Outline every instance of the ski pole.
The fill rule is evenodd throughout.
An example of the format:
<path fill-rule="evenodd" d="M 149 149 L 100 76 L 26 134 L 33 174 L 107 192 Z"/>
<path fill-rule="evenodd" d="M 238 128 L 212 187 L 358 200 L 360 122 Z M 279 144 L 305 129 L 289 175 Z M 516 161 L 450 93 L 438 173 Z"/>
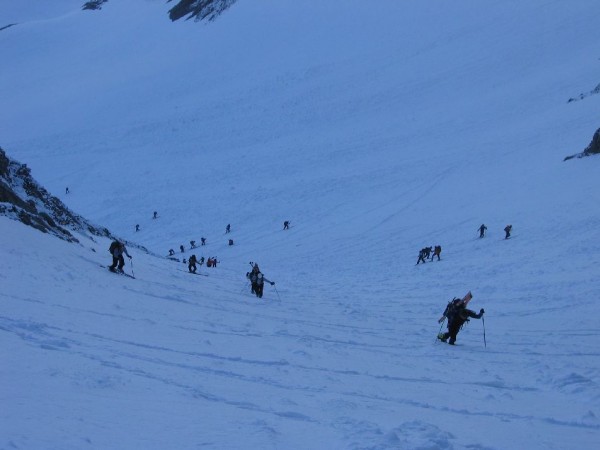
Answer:
<path fill-rule="evenodd" d="M 483 331 L 484 343 L 484 347 L 487 348 L 486 339 L 485 324 L 485 320 L 483 316 L 482 317 Z"/>
<path fill-rule="evenodd" d="M 440 334 L 446 318 L 444 316 L 444 318 L 440 326 L 440 328 L 436 337 L 436 341 L 435 339 L 434 343 L 437 343 L 438 339 Z"/>
<path fill-rule="evenodd" d="M 129 258 L 131 267 L 132 275 L 135 278 L 133 267 L 132 258 Z"/>
<path fill-rule="evenodd" d="M 274 284 L 273 286 L 277 294 L 279 301 L 280 303 L 281 301 L 281 299 L 278 291 L 276 287 L 275 286 Z"/>

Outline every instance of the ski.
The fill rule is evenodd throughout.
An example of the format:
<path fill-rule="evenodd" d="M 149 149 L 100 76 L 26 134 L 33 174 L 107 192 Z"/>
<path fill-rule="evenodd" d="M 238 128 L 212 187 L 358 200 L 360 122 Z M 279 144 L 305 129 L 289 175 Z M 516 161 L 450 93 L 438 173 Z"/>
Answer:
<path fill-rule="evenodd" d="M 182 270 L 183 272 L 188 273 L 194 275 L 196 275 L 208 277 L 210 275 L 201 273 L 187 271 L 183 270 Z"/>
<path fill-rule="evenodd" d="M 117 269 L 112 269 L 108 266 L 100 266 L 106 268 L 112 273 L 119 275 L 125 276 L 130 278 L 135 279 L 135 277 L 134 276 L 123 271 L 122 270 L 120 271 Z"/>

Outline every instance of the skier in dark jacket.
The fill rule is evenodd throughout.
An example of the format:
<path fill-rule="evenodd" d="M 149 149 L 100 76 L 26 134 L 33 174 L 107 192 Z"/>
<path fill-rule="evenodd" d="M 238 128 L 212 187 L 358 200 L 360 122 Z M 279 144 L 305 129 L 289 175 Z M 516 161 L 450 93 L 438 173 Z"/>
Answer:
<path fill-rule="evenodd" d="M 504 229 L 505 233 L 506 233 L 505 238 L 506 239 L 510 238 L 511 233 L 512 229 L 512 225 L 508 224 Z"/>
<path fill-rule="evenodd" d="M 440 257 L 440 256 L 442 249 L 440 245 L 438 245 L 434 247 L 433 253 L 431 256 L 431 261 L 433 261 L 433 259 L 436 255 L 437 257 L 439 262 L 441 260 Z"/>
<path fill-rule="evenodd" d="M 427 261 L 425 260 L 426 250 L 424 249 L 420 249 L 418 259 L 416 264 L 417 266 L 420 262 L 424 263 Z"/>
<path fill-rule="evenodd" d="M 257 297 L 262 298 L 264 285 L 264 282 L 270 283 L 273 286 L 275 283 L 265 278 L 262 273 L 261 273 L 257 264 L 254 264 L 252 271 L 246 274 L 247 278 L 251 281 L 251 292 L 254 293 Z"/>
<path fill-rule="evenodd" d="M 188 266 L 189 272 L 194 273 L 196 273 L 197 268 L 196 267 L 197 260 L 195 254 L 194 254 L 192 255 L 191 255 L 188 261 Z"/>
<path fill-rule="evenodd" d="M 447 332 L 438 334 L 438 339 L 445 343 L 449 339 L 448 344 L 454 345 L 457 335 L 464 323 L 469 321 L 470 318 L 480 319 L 486 311 L 482 308 L 478 314 L 471 310 L 466 308 L 467 304 L 471 300 L 472 296 L 471 291 L 462 299 L 455 298 L 448 304 L 443 314 L 438 321 L 438 323 L 442 323 L 445 319 L 448 319 Z"/>
<path fill-rule="evenodd" d="M 129 259 L 133 259 L 128 253 L 124 243 L 116 240 L 111 243 L 108 251 L 112 254 L 113 262 L 111 266 L 109 266 L 109 270 L 114 271 L 112 272 L 118 271 L 122 272 L 125 264 L 123 254 L 125 254 Z"/>
<path fill-rule="evenodd" d="M 487 228 L 484 223 L 479 227 L 478 232 L 479 230 L 479 238 L 483 238 L 487 229 Z"/>

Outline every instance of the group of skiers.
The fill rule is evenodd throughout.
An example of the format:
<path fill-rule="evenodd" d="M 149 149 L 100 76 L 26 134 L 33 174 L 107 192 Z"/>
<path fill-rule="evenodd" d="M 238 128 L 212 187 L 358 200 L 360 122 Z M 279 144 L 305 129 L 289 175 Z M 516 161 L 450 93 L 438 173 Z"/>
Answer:
<path fill-rule="evenodd" d="M 197 268 L 196 264 L 201 266 L 205 263 L 205 259 L 206 258 L 202 257 L 198 260 L 195 254 L 192 254 L 187 262 L 188 266 L 189 272 L 196 273 Z M 218 261 L 216 257 L 209 257 L 206 261 L 206 268 L 216 268 Z M 186 263 L 186 261 L 184 258 L 183 262 Z"/>
<path fill-rule="evenodd" d="M 433 258 L 437 256 L 439 262 L 441 260 L 440 256 L 441 252 L 441 246 L 438 245 L 433 247 L 426 247 L 422 248 L 419 252 L 418 259 L 416 265 L 420 263 L 425 263 L 428 258 L 433 262 Z M 488 227 L 484 224 L 482 224 L 478 229 L 479 234 L 479 238 L 483 238 L 485 235 Z M 508 224 L 504 229 L 505 233 L 505 239 L 509 239 L 511 235 L 512 229 L 512 225 Z"/>
<path fill-rule="evenodd" d="M 443 324 L 447 319 L 447 331 L 439 333 L 437 337 L 440 341 L 454 345 L 458 334 L 464 324 L 471 318 L 482 319 L 485 312 L 482 307 L 478 314 L 466 307 L 473 297 L 470 291 L 462 299 L 456 298 L 449 302 L 437 323 Z M 272 281 L 268 280 L 260 270 L 258 264 L 251 262 L 252 270 L 245 274 L 250 283 L 251 293 L 262 299 L 265 281 L 272 286 L 276 284 Z M 111 243 L 109 248 L 112 258 L 112 263 L 108 270 L 115 272 L 123 272 L 124 262 L 124 255 L 132 259 L 123 242 L 116 240 Z M 195 254 L 191 254 L 187 262 L 189 272 L 196 273 L 198 265 L 202 266 L 206 261 L 206 267 L 217 267 L 217 257 L 210 257 L 205 260 L 204 256 L 198 260 Z M 427 259 L 433 260 L 436 255 L 439 262 L 442 249 L 440 245 L 420 249 L 417 265 L 421 262 L 425 263 Z M 487 227 L 483 223 L 478 229 L 480 238 L 484 238 Z M 505 239 L 509 239 L 512 225 L 507 225 L 504 230 L 506 234 Z M 284 221 L 284 230 L 289 229 L 289 221 Z M 197 248 L 193 239 L 190 243 L 191 249 Z M 231 227 L 229 223 L 226 228 L 226 233 L 230 233 Z M 205 245 L 206 241 L 204 236 L 201 240 L 201 245 Z M 173 256 L 175 252 L 171 248 L 168 255 Z M 183 244 L 179 250 L 185 251 Z M 484 343 L 485 341 L 485 325 L 484 327 Z"/>
<path fill-rule="evenodd" d="M 478 229 L 479 234 L 479 238 L 483 238 L 485 235 L 487 230 L 487 226 L 483 223 Z M 505 235 L 505 239 L 509 239 L 511 235 L 512 229 L 512 225 L 510 224 L 504 228 Z"/>
<path fill-rule="evenodd" d="M 437 256 L 439 262 L 442 258 L 440 257 L 442 249 L 440 245 L 435 246 L 425 247 L 420 250 L 419 253 L 418 259 L 416 264 L 418 265 L 420 262 L 425 263 L 428 258 L 433 262 L 433 258 Z"/>

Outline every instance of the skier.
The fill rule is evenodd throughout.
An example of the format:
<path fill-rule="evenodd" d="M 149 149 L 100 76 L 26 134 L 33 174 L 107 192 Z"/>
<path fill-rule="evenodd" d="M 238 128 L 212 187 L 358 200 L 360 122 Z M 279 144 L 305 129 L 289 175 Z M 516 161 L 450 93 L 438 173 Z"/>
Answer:
<path fill-rule="evenodd" d="M 157 211 L 154 211 L 153 215 L 153 219 L 157 219 Z"/>
<path fill-rule="evenodd" d="M 65 194 L 69 194 L 70 193 L 69 188 L 70 187 L 66 187 Z"/>
<path fill-rule="evenodd" d="M 180 249 L 181 253 L 184 253 L 185 251 L 185 249 L 183 245 L 180 245 Z"/>
<path fill-rule="evenodd" d="M 191 249 L 197 248 L 196 247 L 195 242 L 196 241 L 192 240 L 190 242 Z"/>
<path fill-rule="evenodd" d="M 203 257 L 201 257 L 199 261 L 199 265 L 202 266 L 204 264 L 205 258 Z"/>
<path fill-rule="evenodd" d="M 173 249 L 169 249 L 169 256 L 174 256 L 175 252 Z"/>
<path fill-rule="evenodd" d="M 229 233 L 230 233 L 230 232 L 231 227 L 229 223 L 226 227 L 226 234 Z"/>
<path fill-rule="evenodd" d="M 191 255 L 188 261 L 188 266 L 189 272 L 194 273 L 196 273 L 197 268 L 196 267 L 197 260 L 195 254 L 194 254 L 192 255 Z"/>
<path fill-rule="evenodd" d="M 140 227 L 139 224 L 136 224 L 135 229 L 136 232 L 139 232 Z"/>
<path fill-rule="evenodd" d="M 228 245 L 231 246 L 235 245 L 234 244 L 234 243 L 233 239 L 229 239 L 228 241 Z"/>
<path fill-rule="evenodd" d="M 478 314 L 473 311 L 466 308 L 467 305 L 472 298 L 470 290 L 462 299 L 456 298 L 449 302 L 443 314 L 438 321 L 438 323 L 442 323 L 447 317 L 448 321 L 447 327 L 448 331 L 444 333 L 440 333 L 438 337 L 442 342 L 446 342 L 449 338 L 448 344 L 454 345 L 457 335 L 464 323 L 469 321 L 469 318 L 473 318 L 480 319 L 486 311 L 482 308 Z"/>
<path fill-rule="evenodd" d="M 284 221 L 283 228 L 285 230 L 289 229 L 289 227 L 290 221 L 286 221 L 288 220 Z"/>
<path fill-rule="evenodd" d="M 201 244 L 203 247 L 206 243 L 206 238 L 202 237 L 201 238 Z"/>
<path fill-rule="evenodd" d="M 265 278 L 263 274 L 261 273 L 257 264 L 254 264 L 251 272 L 246 273 L 246 277 L 251 281 L 251 292 L 257 296 L 258 298 L 262 298 L 264 285 L 264 282 L 270 283 L 273 286 L 275 283 Z"/>
<path fill-rule="evenodd" d="M 441 246 L 438 245 L 434 247 L 433 255 L 432 253 L 431 258 L 432 262 L 435 255 L 436 256 L 437 256 L 439 262 L 440 260 L 440 255 L 442 250 Z"/>
<path fill-rule="evenodd" d="M 479 238 L 483 238 L 487 229 L 487 228 L 484 223 L 479 227 L 478 232 L 479 230 Z"/>
<path fill-rule="evenodd" d="M 215 268 L 217 267 L 217 262 L 218 262 L 216 257 L 209 257 L 206 262 L 206 266 L 208 267 Z"/>
<path fill-rule="evenodd" d="M 123 267 L 125 264 L 123 256 L 123 252 L 131 261 L 132 257 L 128 253 L 124 243 L 116 240 L 111 243 L 108 251 L 112 254 L 113 262 L 109 269 L 114 272 L 123 272 Z"/>
<path fill-rule="evenodd" d="M 512 225 L 508 224 L 504 229 L 505 233 L 506 233 L 505 238 L 506 239 L 510 238 L 511 233 L 512 229 Z"/>
<path fill-rule="evenodd" d="M 419 253 L 418 260 L 416 264 L 417 265 L 421 262 L 425 263 L 425 253 L 426 255 L 425 249 L 421 249 Z"/>
<path fill-rule="evenodd" d="M 425 247 L 423 250 L 425 254 L 425 259 L 429 259 L 432 251 L 433 249 L 433 247 L 429 246 L 431 247 Z"/>

